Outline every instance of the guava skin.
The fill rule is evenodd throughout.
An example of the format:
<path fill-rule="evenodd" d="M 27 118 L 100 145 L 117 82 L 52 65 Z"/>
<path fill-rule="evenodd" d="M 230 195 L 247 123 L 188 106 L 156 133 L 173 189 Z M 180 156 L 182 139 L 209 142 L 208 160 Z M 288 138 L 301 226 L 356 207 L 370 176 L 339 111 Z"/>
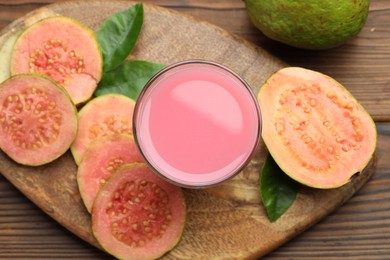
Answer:
<path fill-rule="evenodd" d="M 358 34 L 366 22 L 368 16 L 369 4 L 369 0 L 332 0 L 328 1 L 308 0 L 245 0 L 246 6 L 251 22 L 263 33 L 268 37 L 272 39 L 294 47 L 305 49 L 320 50 L 333 48 L 343 44 Z"/>

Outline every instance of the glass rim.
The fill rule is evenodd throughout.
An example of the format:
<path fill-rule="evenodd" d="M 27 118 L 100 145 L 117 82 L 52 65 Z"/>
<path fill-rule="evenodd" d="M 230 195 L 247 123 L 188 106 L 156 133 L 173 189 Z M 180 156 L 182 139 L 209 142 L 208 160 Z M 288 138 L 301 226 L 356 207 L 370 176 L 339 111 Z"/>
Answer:
<path fill-rule="evenodd" d="M 132 127 L 135 143 L 137 148 L 145 162 L 158 176 L 175 185 L 186 188 L 205 188 L 215 186 L 232 178 L 242 171 L 252 159 L 261 138 L 262 126 L 262 117 L 260 108 L 256 97 L 248 83 L 237 73 L 231 69 L 217 62 L 201 59 L 190 59 L 177 62 L 167 66 L 160 70 L 151 77 L 144 86 L 139 95 L 136 101 L 133 114 Z M 150 87 L 154 87 L 154 82 L 167 73 L 175 68 L 192 64 L 199 64 L 213 66 L 219 68 L 235 77 L 245 88 L 248 92 L 255 108 L 258 121 L 256 132 L 256 139 L 253 143 L 251 150 L 246 159 L 242 161 L 236 169 L 228 174 L 225 174 L 219 178 L 213 179 L 213 181 L 193 182 L 173 180 L 164 174 L 165 171 L 161 171 L 152 163 L 145 153 L 138 137 L 138 124 L 141 107 L 141 102 L 150 89 Z"/>

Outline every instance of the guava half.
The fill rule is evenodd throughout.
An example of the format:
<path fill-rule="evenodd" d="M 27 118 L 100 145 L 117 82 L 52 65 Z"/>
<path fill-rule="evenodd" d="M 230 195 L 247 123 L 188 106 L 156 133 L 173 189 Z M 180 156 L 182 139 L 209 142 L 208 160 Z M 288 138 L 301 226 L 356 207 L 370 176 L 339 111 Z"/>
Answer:
<path fill-rule="evenodd" d="M 121 94 L 107 94 L 95 98 L 89 101 L 78 113 L 79 125 L 77 136 L 71 147 L 71 151 L 76 163 L 79 164 L 82 158 L 89 147 L 94 141 L 103 136 L 113 134 L 123 134 L 132 135 L 132 124 L 133 112 L 135 104 L 135 101 Z"/>
<path fill-rule="evenodd" d="M 115 134 L 106 136 L 100 138 L 94 142 L 92 144 L 81 161 L 77 173 L 77 180 L 80 193 L 84 203 L 88 211 L 91 212 L 92 206 L 97 194 L 100 189 L 114 172 L 125 163 L 138 162 L 143 162 L 141 155 L 138 151 L 133 138 L 128 135 Z"/>
<path fill-rule="evenodd" d="M 315 71 L 297 67 L 286 67 L 273 74 L 261 88 L 258 94 L 258 99 L 262 114 L 262 137 L 271 155 L 283 171 L 292 178 L 306 185 L 317 188 L 335 188 L 343 185 L 348 182 L 353 175 L 362 171 L 371 159 L 375 151 L 377 140 L 377 134 L 375 124 L 371 117 L 351 94 L 339 83 L 330 77 Z"/>
<path fill-rule="evenodd" d="M 11 56 L 11 75 L 23 73 L 39 73 L 47 75 L 63 86 L 67 91 L 76 105 L 85 102 L 92 96 L 102 75 L 102 55 L 94 33 L 94 32 L 76 20 L 67 17 L 59 16 L 54 16 L 39 21 L 26 28 L 21 34 L 16 41 Z"/>
<path fill-rule="evenodd" d="M 145 163 L 132 163 L 123 165 L 108 181 L 98 194 L 92 209 L 92 227 L 93 233 L 100 245 L 108 252 L 119 259 L 157 259 L 172 249 L 179 242 L 185 226 L 186 208 L 185 200 L 181 188 L 168 183 L 151 171 Z"/>
<path fill-rule="evenodd" d="M 41 75 L 25 74 L 19 74 L 3 82 L 0 86 L 0 148 L 15 161 L 21 164 L 35 166 L 44 164 L 53 161 L 67 151 L 76 136 L 77 130 L 77 111 L 69 96 L 63 88 L 52 80 L 47 77 Z"/>
<path fill-rule="evenodd" d="M 299 1 L 283 0 L 245 0 L 246 8 L 249 16 L 253 24 L 268 37 L 272 39 L 286 44 L 292 46 L 305 49 L 315 49 L 319 50 L 332 48 L 341 45 L 357 35 L 363 27 L 368 17 L 369 5 L 369 0 L 329 0 L 325 1 L 317 0 L 304 0 Z"/>

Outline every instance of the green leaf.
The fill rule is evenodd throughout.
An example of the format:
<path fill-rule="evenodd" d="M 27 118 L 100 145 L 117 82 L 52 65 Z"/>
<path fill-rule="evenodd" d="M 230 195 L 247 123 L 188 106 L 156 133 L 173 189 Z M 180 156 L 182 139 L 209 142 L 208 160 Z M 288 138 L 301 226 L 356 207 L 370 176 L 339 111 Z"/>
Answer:
<path fill-rule="evenodd" d="M 116 93 L 125 95 L 135 100 L 136 100 L 139 94 L 144 86 L 150 78 L 160 70 L 166 65 L 139 60 L 130 60 L 123 63 L 118 67 L 114 70 L 109 72 L 104 73 L 102 78 L 95 93 L 96 96 L 98 96 L 110 93 Z"/>
<path fill-rule="evenodd" d="M 112 15 L 103 22 L 96 34 L 97 35 L 97 39 L 103 55 L 103 71 L 106 72 L 115 69 L 119 64 L 123 62 L 133 49 L 140 34 L 143 22 L 143 6 L 141 3 L 137 3 L 128 9 L 114 14 Z"/>
<path fill-rule="evenodd" d="M 300 186 L 298 182 L 295 181 L 285 174 L 276 163 L 270 154 L 268 154 L 263 166 L 261 174 L 260 186 L 261 192 L 261 197 L 269 218 L 271 222 L 275 221 L 291 206 L 295 199 Z"/>

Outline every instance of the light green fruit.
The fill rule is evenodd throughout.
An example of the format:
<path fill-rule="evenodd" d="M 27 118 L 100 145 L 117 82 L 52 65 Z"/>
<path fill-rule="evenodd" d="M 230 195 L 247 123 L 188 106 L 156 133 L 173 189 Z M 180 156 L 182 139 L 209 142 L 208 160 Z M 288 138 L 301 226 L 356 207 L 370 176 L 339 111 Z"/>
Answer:
<path fill-rule="evenodd" d="M 10 77 L 10 65 L 11 55 L 14 44 L 19 36 L 21 32 L 17 31 L 18 32 L 11 33 L 11 34 L 3 43 L 0 39 L 0 83 L 4 81 Z"/>
<path fill-rule="evenodd" d="M 358 34 L 364 25 L 367 19 L 369 6 L 369 0 L 269 0 L 245 0 L 247 10 L 252 23 L 269 38 L 298 48 L 319 50 L 332 48 L 342 44 Z"/>

